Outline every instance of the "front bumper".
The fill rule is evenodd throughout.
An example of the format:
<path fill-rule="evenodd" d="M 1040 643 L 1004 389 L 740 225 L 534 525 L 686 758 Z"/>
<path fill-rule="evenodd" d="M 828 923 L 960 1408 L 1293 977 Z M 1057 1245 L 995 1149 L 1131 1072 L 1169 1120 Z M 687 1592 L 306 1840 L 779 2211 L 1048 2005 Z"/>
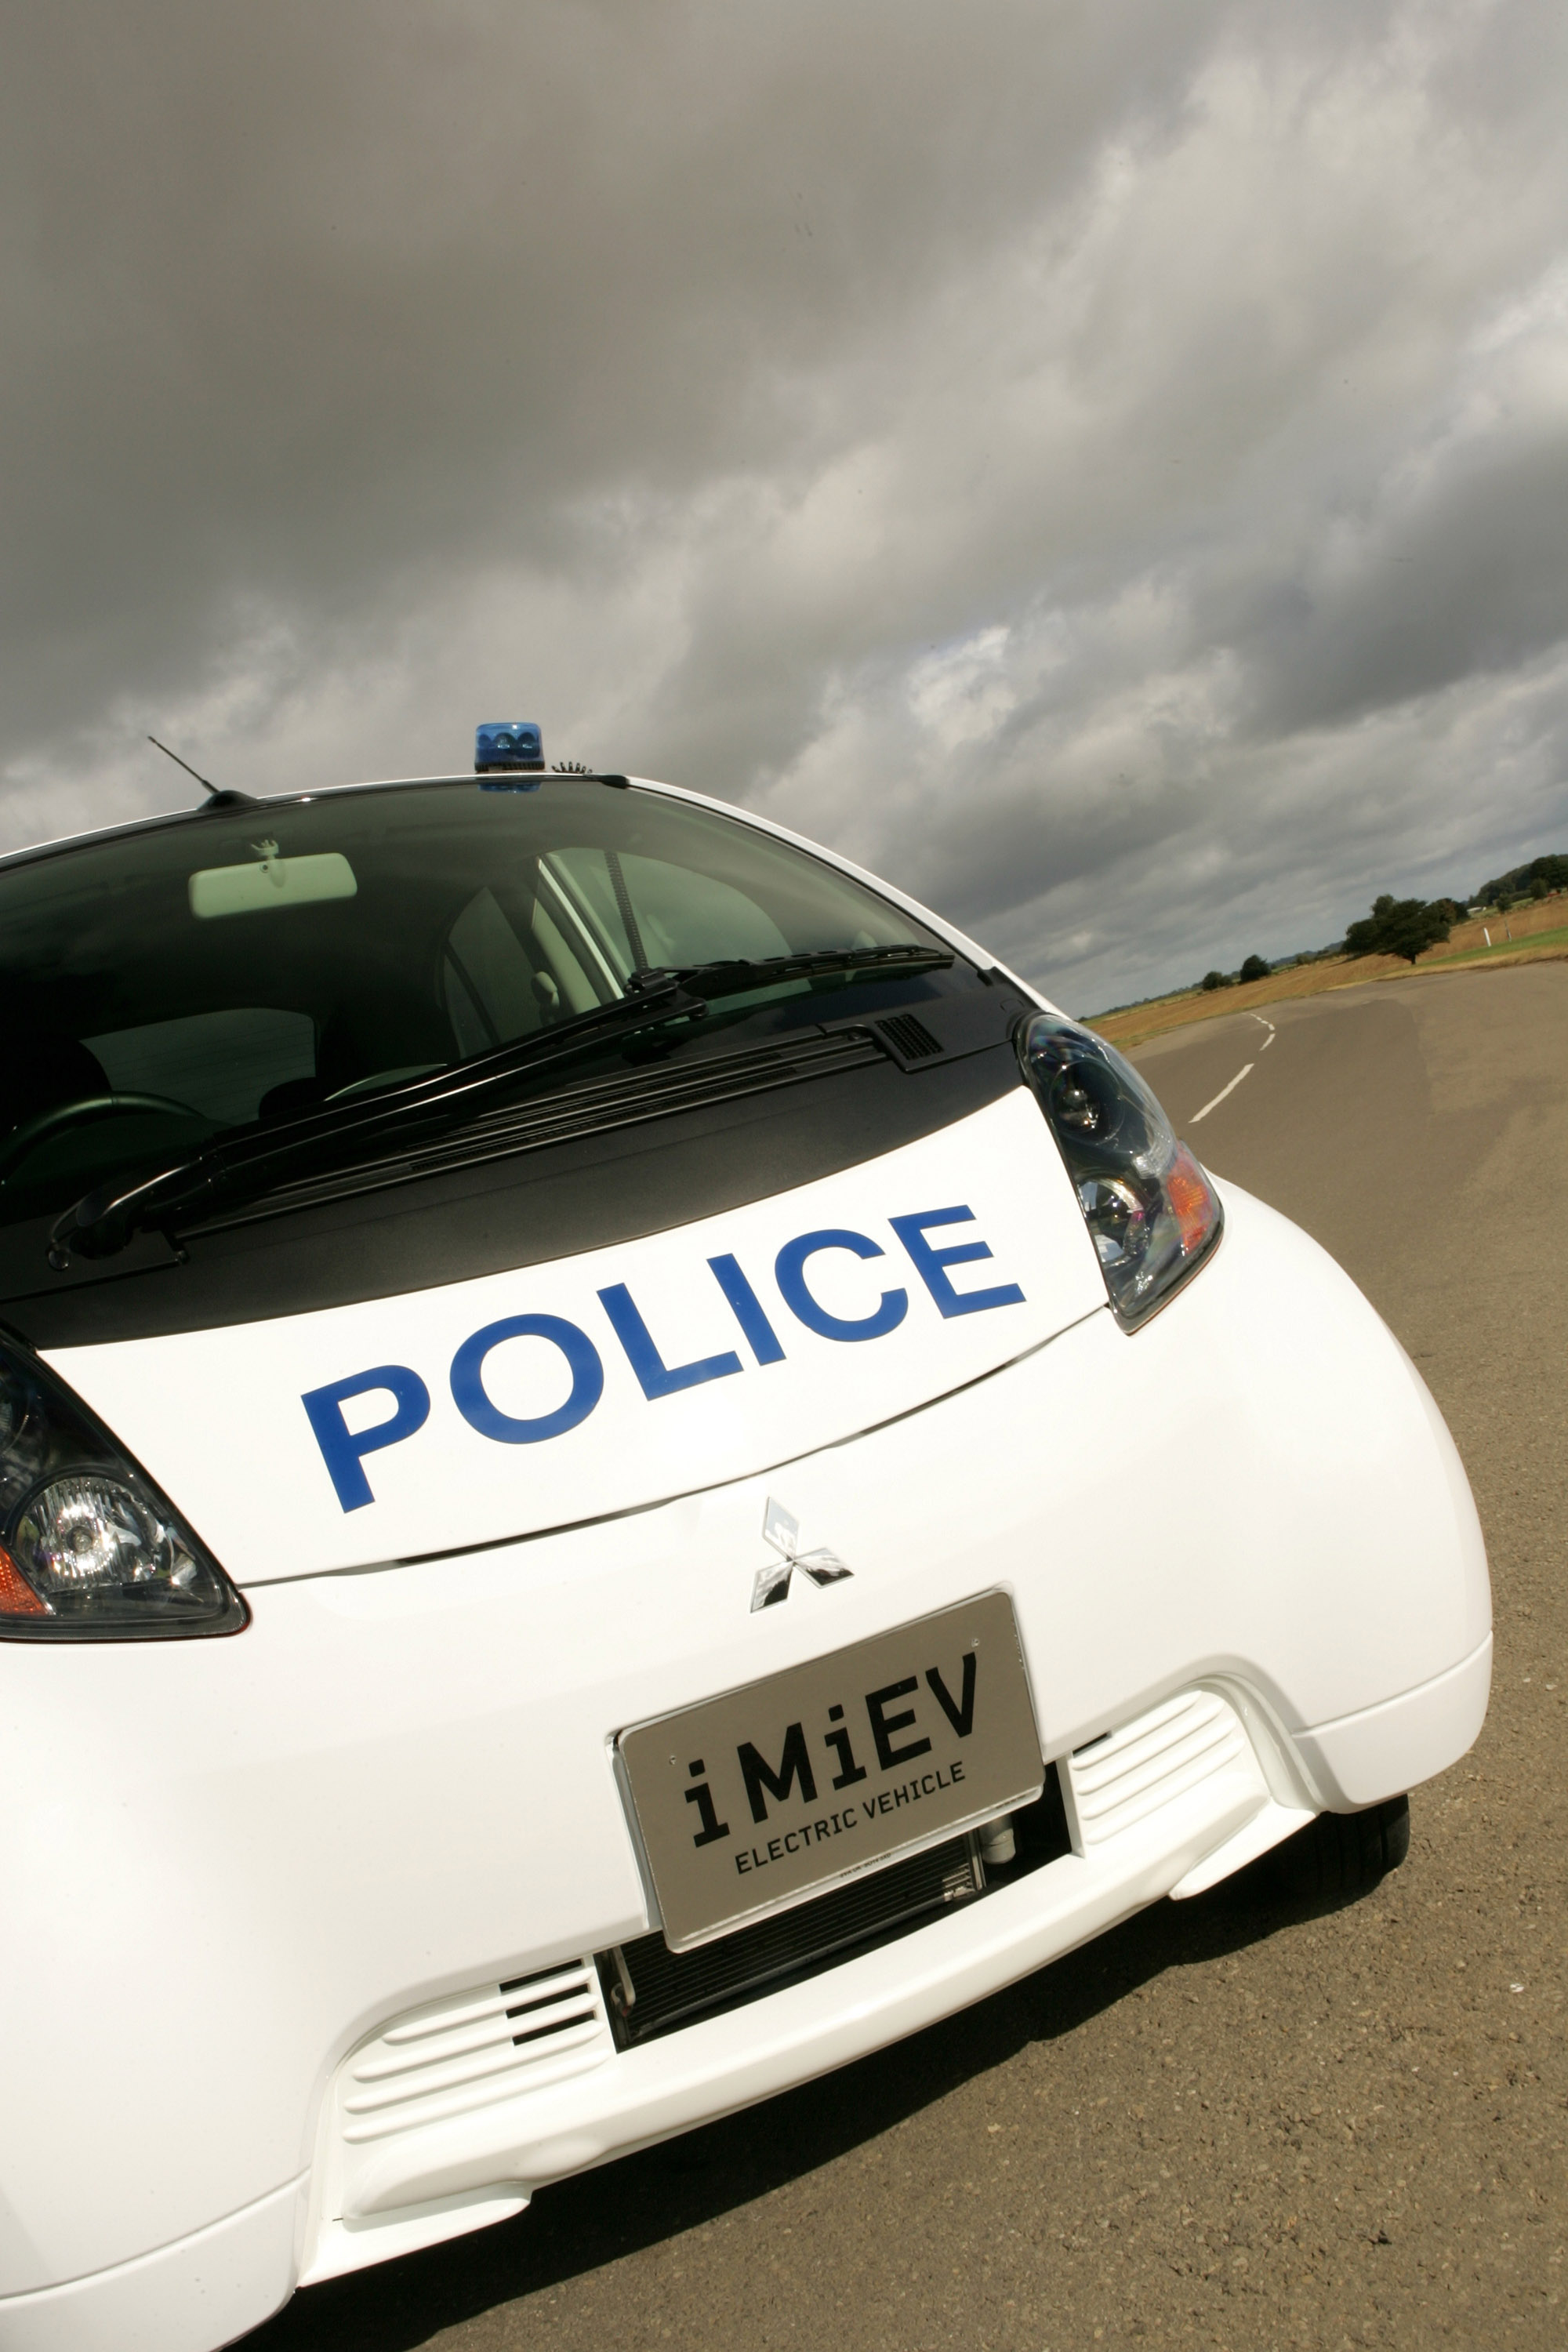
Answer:
<path fill-rule="evenodd" d="M 1464 1752 L 1484 1711 L 1490 1620 L 1483 1551 L 1463 1475 L 1426 1391 L 1366 1305 L 1311 1243 L 1243 1195 L 1226 1193 L 1227 1236 L 1213 1265 L 1131 1340 L 1103 1312 L 972 1389 L 848 1444 L 716 1492 L 570 1534 L 419 1567 L 254 1588 L 255 1625 L 233 1643 L 5 1654 L 7 1785 L 31 1793 L 5 1830 L 9 1981 L 30 1988 L 32 2010 L 6 2028 L 9 2132 L 0 2186 L 0 2344 L 123 2352 L 154 2305 L 158 2352 L 200 2352 L 273 2309 L 293 2284 L 514 2211 L 532 2187 L 826 2071 L 1019 1977 L 1161 1895 L 1193 1891 L 1310 1813 L 1393 1795 Z M 1150 1790 L 1145 1809 L 1098 1837 L 1084 1798 L 1074 1853 L 890 1946 L 742 2009 L 412 2131 L 355 2169 L 342 2158 L 337 2104 L 344 2068 L 395 2019 L 643 1933 L 650 1913 L 610 1762 L 615 1730 L 998 1584 L 1014 1595 L 1047 1754 L 1056 1759 L 1198 1696 L 1226 1709 L 1239 1741 L 1221 1769 Z M 748 1604 L 767 1491 L 854 1567 L 853 1581 L 752 1617 Z M 106 1955 L 134 1992 L 134 2031 L 104 1990 Z M 222 2273 L 216 2303 L 191 2282 Z"/>
<path fill-rule="evenodd" d="M 1089 1765 L 1066 1767 L 1079 1850 L 893 1946 L 640 2048 L 616 2053 L 603 2008 L 570 2048 L 532 2056 L 519 2084 L 444 2058 L 454 2043 L 475 2052 L 475 2011 L 500 2007 L 495 1986 L 475 1987 L 394 2023 L 390 2039 L 406 2049 L 413 2027 L 424 2075 L 461 2074 L 458 2090 L 432 2079 L 411 2086 L 407 2105 L 446 2111 L 401 2118 L 367 2147 L 342 2131 L 348 2098 L 388 2047 L 384 2033 L 342 2061 L 323 2106 L 314 2171 L 203 2231 L 98 2275 L 0 2302 L 0 2338 L 8 2352 L 205 2352 L 265 2316 L 293 2289 L 438 2242 L 522 2210 L 536 2187 L 643 2147 L 804 2082 L 912 2032 L 1029 1974 L 1163 1896 L 1195 1894 L 1264 1852 L 1312 1817 L 1283 1744 L 1242 1691 L 1219 1686 L 1181 1695 L 1093 1751 L 1099 1819 L 1088 1819 Z M 1380 1709 L 1379 1739 L 1462 1753 L 1486 1712 L 1490 1637 L 1460 1667 Z M 1342 1727 L 1324 1726 L 1315 1738 L 1332 1750 Z M 592 1964 L 564 1974 L 591 1985 Z"/>
<path fill-rule="evenodd" d="M 401 2074 L 404 2111 L 378 2139 L 355 2138 L 356 2087 L 385 2079 L 385 2051 L 409 2050 L 409 2022 L 401 2021 L 343 2062 L 324 2112 L 302 2284 L 402 2251 L 521 2208 L 533 2189 L 726 2115 L 903 2037 L 1034 1971 L 1163 1896 L 1196 1894 L 1301 1827 L 1314 1812 L 1285 1742 L 1246 1692 L 1220 1683 L 1177 1695 L 1063 1769 L 1076 1851 L 894 1944 L 644 2046 L 617 2053 L 604 2014 L 565 2053 L 531 2045 L 514 2076 L 481 2072 L 472 2011 L 495 1988 L 477 1988 L 418 2014 L 418 2065 Z M 1408 1720 L 1415 1741 L 1470 1744 L 1486 1709 L 1490 1637 L 1462 1667 L 1383 1711 Z M 504 2012 L 497 2033 L 503 2061 L 514 2058 Z M 443 2067 L 447 2046 L 466 2053 Z M 420 2103 L 447 2111 L 425 2119 Z"/>

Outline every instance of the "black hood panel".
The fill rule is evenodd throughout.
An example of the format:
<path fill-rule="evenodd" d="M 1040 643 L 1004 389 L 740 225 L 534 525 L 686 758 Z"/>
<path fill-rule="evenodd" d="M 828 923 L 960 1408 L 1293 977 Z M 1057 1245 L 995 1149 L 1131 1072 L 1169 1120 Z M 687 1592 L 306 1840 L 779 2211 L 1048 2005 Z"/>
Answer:
<path fill-rule="evenodd" d="M 40 1349 L 142 1339 L 289 1316 L 454 1283 L 644 1237 L 826 1177 L 918 1139 L 981 1109 L 1022 1083 L 1016 1055 L 1006 1042 L 976 1048 L 967 1036 L 955 1055 L 901 1068 L 879 1052 L 861 1065 L 673 1111 L 398 1182 L 186 1235 L 182 1264 L 160 1235 L 143 1234 L 123 1256 L 54 1276 L 45 1259 L 46 1229 L 15 1228 L 0 1238 L 0 1318 Z M 1023 1007 L 998 990 L 987 1017 L 1000 1028 Z"/>

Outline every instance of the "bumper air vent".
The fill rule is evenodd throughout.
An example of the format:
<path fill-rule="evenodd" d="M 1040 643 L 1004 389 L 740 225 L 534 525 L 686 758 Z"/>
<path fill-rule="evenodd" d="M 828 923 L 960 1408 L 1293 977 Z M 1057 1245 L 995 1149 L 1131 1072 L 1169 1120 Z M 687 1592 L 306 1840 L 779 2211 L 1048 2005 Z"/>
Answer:
<path fill-rule="evenodd" d="M 574 1961 L 432 2004 L 390 2024 L 346 2061 L 338 2076 L 339 2137 L 350 2149 L 462 2114 L 582 2071 L 610 2054 L 611 2039 L 596 1972 L 590 1961 Z"/>
<path fill-rule="evenodd" d="M 1083 1852 L 1094 1852 L 1169 1803 L 1226 1774 L 1236 1777 L 1240 1790 L 1254 1790 L 1261 1802 L 1268 1793 L 1250 1742 L 1235 1710 L 1218 1694 L 1200 1688 L 1182 1693 L 1076 1752 L 1066 1763 L 1068 1791 Z"/>
<path fill-rule="evenodd" d="M 918 1927 L 955 1905 L 970 1902 L 1072 1851 L 1054 1765 L 1040 1800 L 1009 1817 L 1016 1841 L 1016 1858 L 1001 1868 L 982 1859 L 980 1837 L 965 1834 L 861 1876 L 809 1901 L 685 1953 L 673 1955 L 658 1931 L 598 1957 L 598 1967 L 616 2041 L 624 2048 L 779 1989 Z"/>

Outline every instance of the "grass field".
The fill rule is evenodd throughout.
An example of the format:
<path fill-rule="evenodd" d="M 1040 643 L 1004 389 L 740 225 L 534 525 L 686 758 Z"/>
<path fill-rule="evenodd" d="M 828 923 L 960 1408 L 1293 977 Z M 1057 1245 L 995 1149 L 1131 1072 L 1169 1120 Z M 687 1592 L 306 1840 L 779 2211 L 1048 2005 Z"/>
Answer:
<path fill-rule="evenodd" d="M 1543 949 L 1568 947 L 1568 924 L 1541 930 L 1511 942 L 1499 940 L 1474 949 L 1442 952 L 1431 961 L 1446 965 L 1480 961 L 1502 956 L 1521 957 Z M 1420 968 L 1429 968 L 1427 959 L 1423 958 Z"/>
<path fill-rule="evenodd" d="M 1448 942 L 1424 952 L 1414 967 L 1396 957 L 1335 958 L 1270 973 L 1267 979 L 1206 992 L 1196 987 L 1102 1015 L 1085 1016 L 1087 1024 L 1112 1043 L 1131 1045 L 1186 1024 L 1262 1008 L 1269 1003 L 1387 979 L 1479 966 L 1568 957 L 1568 901 L 1562 893 L 1509 916 L 1470 919 L 1455 926 Z"/>

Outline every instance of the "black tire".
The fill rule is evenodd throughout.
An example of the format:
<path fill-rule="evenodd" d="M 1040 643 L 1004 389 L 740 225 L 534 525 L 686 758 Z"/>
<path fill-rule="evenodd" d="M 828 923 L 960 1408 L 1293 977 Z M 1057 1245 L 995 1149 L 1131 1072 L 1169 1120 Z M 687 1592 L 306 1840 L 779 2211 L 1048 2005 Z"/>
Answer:
<path fill-rule="evenodd" d="M 1279 1891 L 1290 1898 L 1305 1900 L 1349 1899 L 1367 1892 L 1406 1859 L 1410 1836 L 1408 1797 L 1400 1796 L 1350 1815 L 1323 1813 L 1276 1850 L 1268 1859 L 1270 1878 Z"/>

